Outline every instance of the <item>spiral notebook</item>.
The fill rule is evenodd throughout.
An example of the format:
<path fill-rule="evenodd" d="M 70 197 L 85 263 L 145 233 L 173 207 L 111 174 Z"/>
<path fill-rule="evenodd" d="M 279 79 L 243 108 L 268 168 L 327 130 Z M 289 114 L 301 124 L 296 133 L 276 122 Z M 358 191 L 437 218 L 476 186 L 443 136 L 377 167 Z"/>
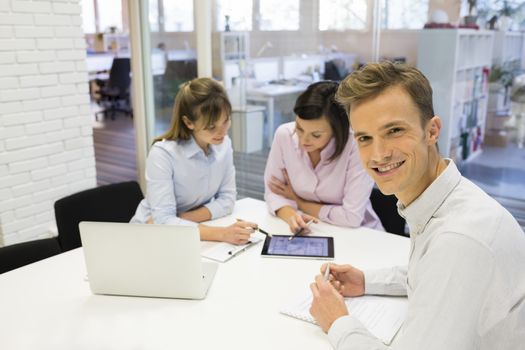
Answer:
<path fill-rule="evenodd" d="M 256 244 L 264 240 L 265 235 L 259 232 L 254 232 L 256 233 L 251 234 L 250 240 L 247 244 L 241 245 L 236 245 L 225 242 L 209 242 L 210 244 L 206 245 L 201 251 L 201 256 L 220 262 L 225 262 L 242 252 Z"/>
<path fill-rule="evenodd" d="M 372 296 L 366 296 L 351 298 L 345 298 L 345 302 L 348 308 L 349 314 L 358 319 L 371 334 L 378 338 L 387 345 L 390 344 L 395 335 L 399 330 L 406 316 L 408 305 L 408 299 L 404 297 Z M 312 295 L 308 296 L 291 303 L 281 308 L 280 312 L 286 315 L 312 323 L 318 324 L 309 311 L 312 301 Z"/>

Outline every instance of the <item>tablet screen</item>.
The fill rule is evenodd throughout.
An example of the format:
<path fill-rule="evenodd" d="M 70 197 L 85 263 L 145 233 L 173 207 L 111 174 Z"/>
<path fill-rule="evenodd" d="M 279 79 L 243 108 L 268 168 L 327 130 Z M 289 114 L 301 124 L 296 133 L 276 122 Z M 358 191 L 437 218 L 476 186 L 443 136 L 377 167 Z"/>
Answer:
<path fill-rule="evenodd" d="M 263 249 L 261 254 L 264 256 L 299 257 L 328 258 L 334 258 L 333 237 L 300 236 L 290 240 L 288 235 L 274 235 L 271 237 L 267 237 L 264 244 Z"/>

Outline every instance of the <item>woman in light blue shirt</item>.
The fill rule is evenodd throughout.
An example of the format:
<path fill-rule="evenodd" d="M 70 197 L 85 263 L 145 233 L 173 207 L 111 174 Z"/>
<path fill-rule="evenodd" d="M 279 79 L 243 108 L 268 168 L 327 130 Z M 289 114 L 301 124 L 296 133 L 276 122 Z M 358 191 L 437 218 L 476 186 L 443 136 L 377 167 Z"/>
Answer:
<path fill-rule="evenodd" d="M 230 118 L 231 106 L 224 88 L 214 80 L 207 78 L 198 78 L 184 84 L 176 97 L 170 129 L 163 135 L 155 139 L 146 163 L 146 177 L 147 187 L 145 199 L 141 201 L 131 223 L 146 223 L 199 226 L 201 240 L 225 241 L 236 244 L 243 244 L 247 242 L 257 224 L 240 221 L 226 227 L 213 227 L 197 223 L 227 215 L 232 212 L 236 197 L 235 173 L 231 141 L 227 135 L 231 122 Z"/>

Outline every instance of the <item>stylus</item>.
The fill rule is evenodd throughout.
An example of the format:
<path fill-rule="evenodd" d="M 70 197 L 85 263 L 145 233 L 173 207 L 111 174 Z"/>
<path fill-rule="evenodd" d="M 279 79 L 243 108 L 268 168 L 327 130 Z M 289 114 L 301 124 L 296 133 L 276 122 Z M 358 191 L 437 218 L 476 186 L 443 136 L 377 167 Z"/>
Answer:
<path fill-rule="evenodd" d="M 300 228 L 300 229 L 291 236 L 290 235 L 289 240 L 291 240 L 297 236 L 299 236 L 303 233 L 305 228 L 303 227 Z M 313 220 L 308 221 L 306 224 L 306 226 L 308 226 L 315 220 L 311 219 Z"/>
<path fill-rule="evenodd" d="M 330 264 L 328 263 L 323 277 L 325 281 L 328 281 L 330 273 Z"/>
<path fill-rule="evenodd" d="M 253 231 L 251 232 L 255 232 L 253 230 L 255 230 L 259 228 L 254 229 L 254 228 L 247 226 L 249 227 L 245 227 L 245 229 L 251 230 Z M 246 221 L 238 218 L 237 218 L 236 219 L 237 222 Z"/>
<path fill-rule="evenodd" d="M 272 234 L 267 232 L 259 227 L 258 226 L 258 230 L 262 233 L 268 236 L 268 237 L 272 237 Z"/>

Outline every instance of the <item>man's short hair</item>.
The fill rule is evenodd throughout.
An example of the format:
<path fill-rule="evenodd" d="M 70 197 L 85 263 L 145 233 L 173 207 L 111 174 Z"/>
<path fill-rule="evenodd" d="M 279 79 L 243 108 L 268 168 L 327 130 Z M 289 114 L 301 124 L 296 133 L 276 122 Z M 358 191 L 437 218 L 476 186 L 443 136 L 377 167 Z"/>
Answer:
<path fill-rule="evenodd" d="M 355 71 L 342 81 L 338 89 L 336 96 L 337 101 L 343 105 L 350 116 L 352 106 L 355 106 L 362 102 L 376 97 L 388 89 L 397 86 L 401 87 L 408 93 L 418 109 L 420 113 L 420 118 L 422 127 L 435 115 L 434 112 L 432 98 L 432 89 L 428 80 L 419 70 L 406 64 L 394 63 L 386 61 L 379 63 L 369 63 L 359 70 Z"/>

